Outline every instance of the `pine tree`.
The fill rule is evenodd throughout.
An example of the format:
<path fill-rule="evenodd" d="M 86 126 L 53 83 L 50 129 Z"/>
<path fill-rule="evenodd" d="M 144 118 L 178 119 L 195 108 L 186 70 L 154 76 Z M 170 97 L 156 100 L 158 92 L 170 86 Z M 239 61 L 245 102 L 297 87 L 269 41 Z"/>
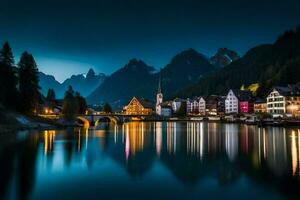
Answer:
<path fill-rule="evenodd" d="M 112 112 L 112 108 L 111 108 L 110 104 L 106 103 L 105 104 L 103 107 L 103 112 L 107 113 L 111 113 Z"/>
<path fill-rule="evenodd" d="M 49 88 L 47 94 L 47 98 L 46 96 L 47 101 L 51 102 L 55 101 L 56 97 L 55 91 L 53 89 Z"/>
<path fill-rule="evenodd" d="M 39 90 L 40 90 L 39 84 L 38 71 L 37 65 L 32 55 L 27 52 L 24 52 L 21 57 L 19 64 L 18 62 L 19 70 L 19 84 L 20 98 L 19 109 L 23 112 L 30 115 L 35 114 L 38 112 L 38 107 L 40 98 L 40 94 Z"/>
<path fill-rule="evenodd" d="M 12 50 L 8 42 L 5 42 L 1 51 L 0 52 L 0 102 L 7 106 L 11 108 L 14 108 L 16 104 L 18 98 L 17 83 L 16 69 L 13 55 Z"/>
<path fill-rule="evenodd" d="M 78 115 L 79 106 L 76 97 L 74 95 L 74 91 L 72 87 L 73 86 L 69 86 L 67 91 L 65 92 L 65 96 L 63 102 L 62 114 L 64 118 L 65 119 L 70 121 L 75 119 L 76 115 L 77 113 Z"/>
<path fill-rule="evenodd" d="M 79 108 L 78 111 L 79 114 L 85 114 L 85 113 L 87 109 L 87 104 L 85 98 L 81 96 L 79 92 L 76 92 L 75 96 L 77 100 Z"/>

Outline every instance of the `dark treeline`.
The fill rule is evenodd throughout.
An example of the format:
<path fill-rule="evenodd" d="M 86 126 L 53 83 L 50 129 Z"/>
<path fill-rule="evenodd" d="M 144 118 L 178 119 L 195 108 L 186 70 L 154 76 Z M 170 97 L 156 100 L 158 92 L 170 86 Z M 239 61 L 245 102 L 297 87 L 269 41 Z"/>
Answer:
<path fill-rule="evenodd" d="M 83 97 L 78 93 L 80 92 L 75 92 L 72 87 L 73 86 L 69 86 L 68 90 L 65 93 L 64 102 L 63 100 L 62 114 L 65 119 L 69 120 L 73 120 L 75 115 L 78 114 L 83 114 L 86 112 L 87 108 L 87 104 L 84 97 Z"/>
<path fill-rule="evenodd" d="M 53 89 L 49 89 L 48 93 L 46 98 L 41 95 L 39 83 L 38 67 L 33 56 L 29 53 L 27 51 L 23 52 L 18 63 L 15 63 L 14 56 L 11 48 L 8 42 L 5 42 L 0 52 L 0 108 L 4 108 L 17 111 L 27 115 L 35 115 L 39 113 L 40 109 L 40 105 L 45 101 L 52 102 L 56 100 L 56 96 Z M 75 93 L 71 87 L 65 94 L 65 100 L 64 104 L 68 105 L 71 97 L 75 99 L 76 103 L 70 105 L 74 106 L 67 110 L 72 114 L 84 113 L 87 108 L 86 102 L 84 98 L 77 92 Z"/>
<path fill-rule="evenodd" d="M 40 87 L 39 88 L 38 70 L 37 65 L 32 55 L 25 51 L 21 56 L 20 60 L 16 66 L 12 50 L 8 42 L 5 42 L 0 52 L 0 103 L 5 107 L 10 109 L 17 110 L 23 113 L 31 115 L 37 113 L 38 106 L 41 98 L 41 95 L 39 91 Z"/>

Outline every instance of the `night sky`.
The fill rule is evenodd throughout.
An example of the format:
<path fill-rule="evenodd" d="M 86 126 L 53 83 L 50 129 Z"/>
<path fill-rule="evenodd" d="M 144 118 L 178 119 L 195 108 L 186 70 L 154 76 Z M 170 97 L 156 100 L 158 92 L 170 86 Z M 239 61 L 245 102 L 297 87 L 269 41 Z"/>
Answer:
<path fill-rule="evenodd" d="M 174 55 L 187 48 L 193 48 L 209 56 L 215 53 L 218 48 L 223 47 L 231 48 L 243 54 L 250 48 L 258 44 L 273 42 L 281 32 L 287 29 L 294 28 L 300 23 L 300 0 L 229 0 L 223 1 L 209 0 L 205 1 L 197 0 L 97 0 L 50 0 L 0 0 L 0 42 L 9 41 L 14 51 L 17 60 L 23 50 L 27 50 L 35 56 L 41 71 L 54 75 L 60 81 L 73 74 L 84 73 L 92 66 L 97 72 L 111 73 L 125 64 L 132 58 L 142 59 L 148 64 L 158 68 L 167 64 Z"/>

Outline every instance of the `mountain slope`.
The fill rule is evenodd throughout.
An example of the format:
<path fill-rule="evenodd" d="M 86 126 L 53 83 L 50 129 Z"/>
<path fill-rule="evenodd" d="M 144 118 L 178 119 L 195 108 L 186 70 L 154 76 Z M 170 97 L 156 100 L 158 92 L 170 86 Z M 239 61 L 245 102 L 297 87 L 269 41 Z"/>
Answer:
<path fill-rule="evenodd" d="M 154 68 L 147 65 L 142 61 L 135 59 L 131 59 L 129 63 L 122 68 L 118 70 L 108 77 L 87 99 L 89 103 L 98 103 L 105 102 L 116 103 L 120 106 L 126 103 L 133 96 L 146 98 L 151 99 L 155 92 L 155 84 L 158 76 L 154 74 L 155 70 Z"/>
<path fill-rule="evenodd" d="M 128 62 L 129 63 L 119 70 L 114 73 L 103 82 L 87 99 L 89 103 L 95 103 L 106 102 L 115 103 L 117 102 L 120 107 L 128 102 L 128 101 L 132 96 L 143 97 L 154 101 L 158 84 L 159 72 L 156 72 L 154 68 L 147 65 L 142 61 L 134 59 Z M 196 83 L 200 77 L 217 69 L 210 64 L 207 58 L 203 55 L 192 49 L 190 49 L 180 53 L 173 58 L 169 64 L 164 67 L 161 71 L 163 93 L 166 98 L 170 97 L 178 90 Z"/>
<path fill-rule="evenodd" d="M 43 74 L 45 73 L 39 72 L 40 84 L 40 85 L 42 89 L 42 94 L 47 95 L 47 92 L 49 88 L 53 88 L 56 93 L 57 98 L 63 98 L 64 94 L 70 84 L 72 86 L 74 90 L 80 92 L 81 95 L 86 96 L 90 94 L 93 91 L 103 82 L 106 77 L 103 73 L 96 75 L 93 69 L 90 69 L 85 77 L 83 74 L 78 75 L 74 75 L 64 81 L 62 84 L 55 80 L 54 76 Z"/>
<path fill-rule="evenodd" d="M 210 64 L 208 59 L 203 55 L 199 53 L 193 49 L 189 49 L 180 53 L 173 58 L 170 63 L 163 68 L 161 72 L 162 74 L 162 81 L 164 88 L 164 93 L 166 97 L 170 97 L 180 89 L 184 88 L 193 84 L 197 82 L 203 75 L 211 72 L 216 70 L 216 68 Z"/>
<path fill-rule="evenodd" d="M 260 87 L 257 92 L 258 96 L 264 96 L 273 85 L 293 83 L 300 81 L 300 57 L 300 27 L 295 31 L 288 31 L 281 35 L 275 43 L 270 45 L 260 45 L 248 51 L 242 58 L 215 72 L 202 78 L 198 83 L 179 92 L 177 94 L 184 97 L 196 95 L 221 94 L 225 94 L 230 88 L 238 88 L 242 85 L 249 85 L 252 83 L 259 83 Z"/>
<path fill-rule="evenodd" d="M 225 48 L 220 48 L 214 56 L 210 58 L 210 63 L 216 67 L 221 68 L 226 66 L 239 59 L 240 57 L 235 51 Z"/>

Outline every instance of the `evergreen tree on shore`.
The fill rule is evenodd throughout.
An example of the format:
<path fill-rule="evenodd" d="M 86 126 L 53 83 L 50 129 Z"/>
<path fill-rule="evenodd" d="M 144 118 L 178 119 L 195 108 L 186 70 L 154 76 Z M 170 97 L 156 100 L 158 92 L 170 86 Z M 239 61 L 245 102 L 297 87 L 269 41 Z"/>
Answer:
<path fill-rule="evenodd" d="M 19 108 L 21 112 L 28 114 L 34 114 L 38 111 L 38 107 L 40 98 L 39 86 L 38 69 L 35 60 L 32 55 L 25 51 L 22 55 L 19 64 L 18 62 L 19 72 L 19 85 L 20 97 Z"/>
<path fill-rule="evenodd" d="M 16 104 L 17 98 L 18 100 L 17 81 L 16 70 L 14 58 L 11 47 L 10 46 L 8 42 L 5 42 L 0 52 L 0 102 L 4 105 L 11 108 L 14 108 Z"/>
<path fill-rule="evenodd" d="M 85 98 L 81 96 L 79 92 L 76 92 L 75 97 L 78 103 L 79 108 L 78 111 L 79 114 L 85 114 L 85 113 L 87 109 L 87 104 Z"/>
<path fill-rule="evenodd" d="M 49 102 L 55 101 L 56 97 L 55 91 L 53 89 L 49 88 L 47 94 L 47 98 L 46 96 L 47 101 L 51 101 Z"/>
<path fill-rule="evenodd" d="M 65 92 L 65 96 L 63 102 L 62 114 L 64 118 L 65 119 L 70 121 L 75 119 L 76 113 L 77 115 L 79 111 L 79 107 L 78 102 L 75 96 L 74 95 L 74 91 L 72 87 L 73 86 L 69 86 L 68 90 Z"/>

